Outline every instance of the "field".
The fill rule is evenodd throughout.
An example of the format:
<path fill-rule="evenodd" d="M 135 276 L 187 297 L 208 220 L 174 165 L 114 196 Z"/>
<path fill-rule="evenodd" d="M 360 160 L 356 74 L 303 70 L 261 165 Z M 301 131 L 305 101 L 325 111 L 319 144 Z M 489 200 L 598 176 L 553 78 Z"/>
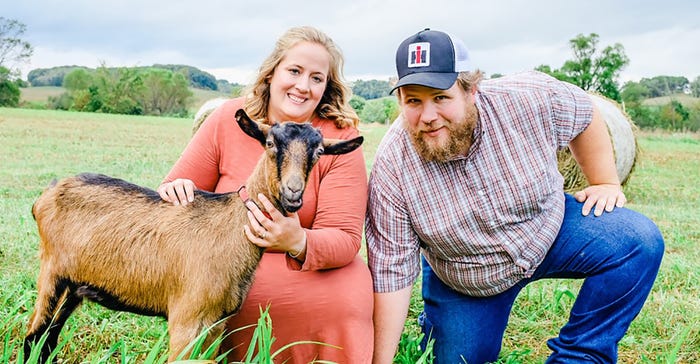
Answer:
<path fill-rule="evenodd" d="M 145 117 L 0 108 L 0 288 L 0 364 L 15 362 L 35 296 L 35 281 L 38 270 L 36 226 L 30 212 L 33 201 L 51 180 L 86 171 L 104 173 L 155 188 L 177 158 L 189 140 L 192 119 Z M 644 309 L 620 344 L 620 363 L 697 363 L 700 359 L 700 198 L 700 134 L 681 134 L 641 133 L 638 138 L 641 152 L 633 174 L 625 188 L 630 207 L 645 214 L 658 223 L 666 239 L 666 252 L 657 281 Z M 88 362 L 93 363 L 141 363 L 165 332 L 164 320 L 109 311 L 87 302 L 68 321 L 61 340 L 66 343 L 61 354 L 66 363 Z M 565 321 L 580 283 L 571 279 L 532 283 L 518 297 L 505 338 L 501 363 L 542 363 L 548 354 L 545 341 L 556 334 Z M 364 149 L 369 171 L 376 147 L 387 126 L 361 125 L 361 131 L 366 138 Z M 414 318 L 420 310 L 419 292 L 416 288 L 404 343 L 410 343 L 418 331 Z"/>
<path fill-rule="evenodd" d="M 692 107 L 698 104 L 699 98 L 684 94 L 673 94 L 675 95 L 659 97 L 647 99 L 643 102 L 645 105 L 654 106 L 662 106 L 667 104 L 673 101 L 677 101 L 686 107 Z"/>

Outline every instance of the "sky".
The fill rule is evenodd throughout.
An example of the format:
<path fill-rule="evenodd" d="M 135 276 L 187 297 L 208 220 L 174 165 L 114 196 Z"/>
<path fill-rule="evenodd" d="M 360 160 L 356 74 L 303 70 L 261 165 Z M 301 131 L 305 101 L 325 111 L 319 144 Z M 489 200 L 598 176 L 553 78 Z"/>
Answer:
<path fill-rule="evenodd" d="M 543 64 L 558 68 L 574 57 L 568 41 L 579 35 L 599 34 L 598 50 L 620 43 L 631 61 L 619 76 L 621 83 L 659 76 L 685 76 L 691 81 L 700 76 L 700 3 L 696 0 L 635 1 L 623 0 L 533 0 L 527 1 L 505 0 L 474 1 L 462 0 L 313 0 L 283 1 L 261 0 L 139 0 L 98 1 L 92 0 L 0 0 L 0 16 L 18 21 L 28 26 L 23 38 L 35 47 L 29 63 L 21 66 L 23 79 L 31 69 L 70 65 L 97 67 L 103 64 L 109 67 L 149 66 L 153 64 L 186 64 L 213 74 L 216 78 L 244 84 L 251 82 L 258 67 L 271 51 L 277 38 L 292 26 L 311 25 L 327 33 L 340 47 L 345 57 L 345 80 L 368 79 L 386 80 L 395 74 L 394 58 L 396 49 L 403 39 L 425 28 L 446 31 L 462 39 L 469 49 L 472 65 L 488 74 L 509 74 L 532 69 Z"/>

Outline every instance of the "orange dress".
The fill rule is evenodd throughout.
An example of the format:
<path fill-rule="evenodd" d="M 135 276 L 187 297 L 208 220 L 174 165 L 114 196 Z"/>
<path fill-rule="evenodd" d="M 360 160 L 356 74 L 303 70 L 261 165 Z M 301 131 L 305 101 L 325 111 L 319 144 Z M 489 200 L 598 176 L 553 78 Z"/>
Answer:
<path fill-rule="evenodd" d="M 363 152 L 359 149 L 345 155 L 323 156 L 311 172 L 303 199 L 303 206 L 298 212 L 301 224 L 307 234 L 306 260 L 303 265 L 281 252 L 265 252 L 256 272 L 252 287 L 240 311 L 227 322 L 228 329 L 232 330 L 256 323 L 260 315 L 260 309 L 269 306 L 275 340 L 272 351 L 291 343 L 302 341 L 313 341 L 334 345 L 296 344 L 285 350 L 274 359 L 275 363 L 308 363 L 318 359 L 339 363 L 370 363 L 373 350 L 373 295 L 370 272 L 365 262 L 359 255 L 367 196 L 367 177 Z M 235 121 L 234 114 L 243 104 L 243 99 L 229 100 L 212 113 L 194 136 L 166 178 L 165 182 L 180 178 L 190 178 L 199 189 L 217 192 L 237 191 L 251 173 L 264 149 L 259 143 L 242 132 Z M 244 357 L 253 333 L 252 329 L 234 331 L 225 342 L 223 350 L 234 349 L 229 356 L 229 361 L 241 361 Z M 338 129 L 332 121 L 316 118 L 312 123 L 328 138 L 349 139 L 359 134 L 355 128 Z"/>

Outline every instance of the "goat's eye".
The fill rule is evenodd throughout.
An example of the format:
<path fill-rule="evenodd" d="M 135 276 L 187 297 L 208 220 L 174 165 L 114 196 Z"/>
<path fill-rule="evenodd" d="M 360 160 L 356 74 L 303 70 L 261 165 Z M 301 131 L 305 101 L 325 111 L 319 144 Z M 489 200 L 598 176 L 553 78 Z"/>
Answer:
<path fill-rule="evenodd" d="M 266 148 L 273 148 L 274 146 L 274 145 L 273 141 L 269 140 L 267 141 L 266 142 Z"/>

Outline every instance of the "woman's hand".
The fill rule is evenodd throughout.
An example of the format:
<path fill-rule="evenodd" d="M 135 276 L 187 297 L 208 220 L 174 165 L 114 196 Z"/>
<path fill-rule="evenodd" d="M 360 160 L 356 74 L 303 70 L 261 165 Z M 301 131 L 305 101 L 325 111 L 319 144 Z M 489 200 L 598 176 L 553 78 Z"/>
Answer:
<path fill-rule="evenodd" d="M 286 251 L 296 259 L 303 261 L 305 257 L 306 247 L 306 232 L 301 226 L 297 213 L 291 213 L 285 216 L 273 206 L 271 202 L 263 195 L 259 193 L 258 198 L 269 215 L 269 218 L 262 212 L 254 202 L 250 201 L 247 202 L 249 224 L 244 225 L 244 231 L 249 240 L 259 247 L 282 251 Z"/>
<path fill-rule="evenodd" d="M 163 200 L 173 203 L 173 205 L 180 205 L 185 206 L 194 200 L 194 191 L 196 188 L 194 182 L 188 179 L 177 179 L 173 181 L 164 183 L 157 188 L 157 192 Z"/>
<path fill-rule="evenodd" d="M 613 211 L 615 207 L 623 207 L 627 201 L 620 185 L 618 184 L 600 184 L 596 185 L 593 185 L 575 193 L 574 196 L 576 200 L 583 203 L 582 214 L 587 217 L 591 210 L 594 208 L 594 216 L 601 216 L 604 211 L 610 212 Z"/>

